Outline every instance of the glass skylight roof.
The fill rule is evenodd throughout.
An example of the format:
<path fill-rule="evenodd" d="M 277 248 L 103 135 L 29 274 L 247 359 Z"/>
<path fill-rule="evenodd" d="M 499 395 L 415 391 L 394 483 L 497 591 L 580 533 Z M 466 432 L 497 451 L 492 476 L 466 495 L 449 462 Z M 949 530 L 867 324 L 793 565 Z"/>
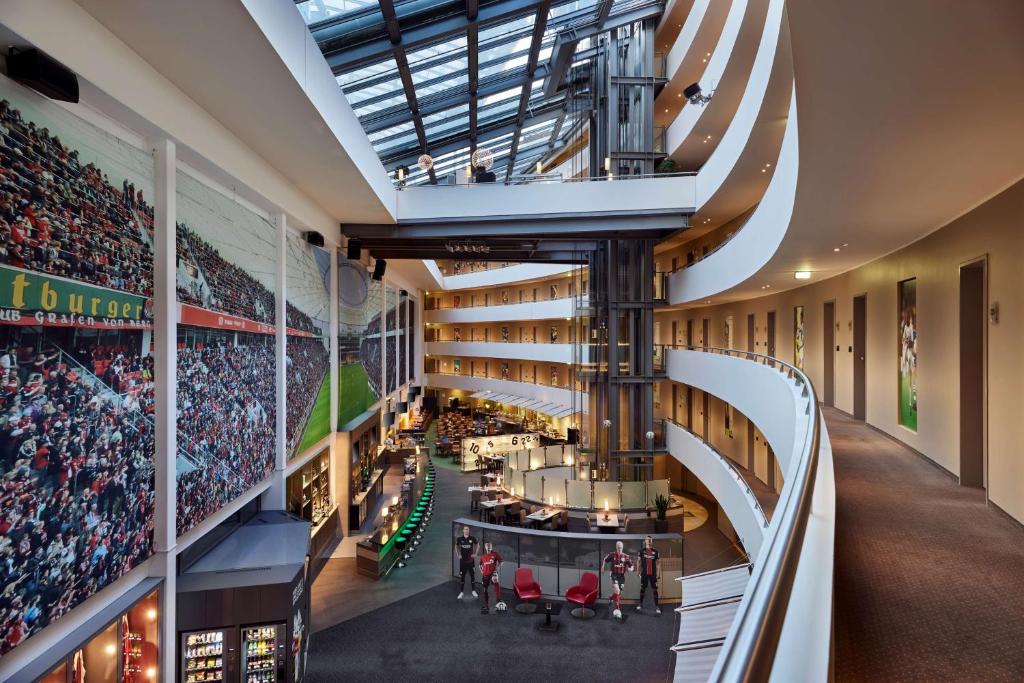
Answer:
<path fill-rule="evenodd" d="M 541 154 L 570 107 L 563 91 L 545 98 L 543 86 L 557 35 L 572 28 L 582 34 L 575 54 L 592 46 L 596 28 L 607 29 L 617 16 L 647 6 L 660 13 L 662 0 L 551 0 L 545 16 L 538 16 L 542 0 L 478 0 L 473 3 L 479 18 L 471 22 L 464 0 L 394 0 L 382 7 L 378 0 L 299 0 L 295 3 L 386 168 L 408 167 L 407 182 L 426 182 L 431 178 L 414 165 L 424 150 L 434 157 L 434 176 L 463 171 L 473 148 L 486 145 L 496 157 L 493 169 L 500 176 L 509 169 L 518 170 Z M 511 167 L 507 160 L 515 146 L 517 159 Z M 390 25 L 384 14 L 394 7 Z M 397 33 L 402 39 L 395 44 L 389 39 Z"/>

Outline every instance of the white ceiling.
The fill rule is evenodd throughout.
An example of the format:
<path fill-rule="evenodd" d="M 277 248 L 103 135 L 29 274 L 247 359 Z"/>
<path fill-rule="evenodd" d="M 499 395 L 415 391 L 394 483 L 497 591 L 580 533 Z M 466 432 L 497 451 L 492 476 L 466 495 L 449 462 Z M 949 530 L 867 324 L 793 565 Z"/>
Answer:
<path fill-rule="evenodd" d="M 714 301 L 762 296 L 765 283 L 775 292 L 801 285 L 793 277 L 794 270 L 811 270 L 815 281 L 850 270 L 910 244 L 959 217 L 1024 177 L 1024 3 L 1019 0 L 987 0 L 983 4 L 933 0 L 832 0 L 788 0 L 788 9 L 799 120 L 800 167 L 794 213 L 786 238 L 776 254 L 759 274 Z M 837 253 L 832 250 L 845 242 L 850 245 Z"/>

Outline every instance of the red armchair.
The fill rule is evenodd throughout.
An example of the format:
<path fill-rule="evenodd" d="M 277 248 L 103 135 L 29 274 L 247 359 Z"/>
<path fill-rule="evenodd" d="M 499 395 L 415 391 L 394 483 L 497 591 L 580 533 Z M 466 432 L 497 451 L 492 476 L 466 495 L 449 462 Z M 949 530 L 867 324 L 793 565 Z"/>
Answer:
<path fill-rule="evenodd" d="M 542 595 L 542 589 L 534 578 L 530 568 L 516 568 L 514 578 L 514 591 L 518 600 L 516 610 L 521 613 L 531 614 L 536 611 L 536 605 L 532 601 L 539 599 Z"/>
<path fill-rule="evenodd" d="M 598 598 L 599 586 L 598 576 L 592 572 L 583 572 L 580 583 L 567 589 L 565 597 L 567 601 L 579 606 L 571 611 L 572 616 L 579 618 L 592 618 L 595 614 L 594 610 L 588 608 L 588 606 L 595 604 Z"/>

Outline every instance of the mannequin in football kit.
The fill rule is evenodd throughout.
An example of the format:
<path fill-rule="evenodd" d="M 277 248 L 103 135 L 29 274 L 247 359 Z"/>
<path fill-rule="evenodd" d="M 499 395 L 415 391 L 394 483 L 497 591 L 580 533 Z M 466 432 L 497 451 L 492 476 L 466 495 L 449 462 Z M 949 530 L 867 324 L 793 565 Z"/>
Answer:
<path fill-rule="evenodd" d="M 602 572 L 604 567 L 610 565 L 611 571 L 612 590 L 613 592 L 611 600 L 614 605 L 613 616 L 621 619 L 621 592 L 625 582 L 625 575 L 628 571 L 632 571 L 634 567 L 632 558 L 623 551 L 623 545 L 622 541 L 616 541 L 615 550 L 606 555 L 602 563 Z"/>
<path fill-rule="evenodd" d="M 475 587 L 475 561 L 478 545 L 477 539 L 470 535 L 470 529 L 467 525 L 463 527 L 461 536 L 457 537 L 454 544 L 454 552 L 460 563 L 460 590 L 457 599 L 462 600 L 466 576 L 469 575 L 471 592 L 473 597 L 478 597 Z"/>
<path fill-rule="evenodd" d="M 637 570 L 640 575 L 641 585 L 639 602 L 636 607 L 637 612 L 642 611 L 642 605 L 644 601 L 647 586 L 652 587 L 655 610 L 657 614 L 662 614 L 658 602 L 658 592 L 657 581 L 660 574 L 660 553 L 653 545 L 653 540 L 651 536 L 645 536 L 644 544 L 638 554 L 637 561 Z"/>
<path fill-rule="evenodd" d="M 480 565 L 482 580 L 483 604 L 482 613 L 489 613 L 489 588 L 492 584 L 494 588 L 496 606 L 500 609 L 501 603 L 500 574 L 500 569 L 503 559 L 499 553 L 493 550 L 493 545 L 489 541 L 484 543 L 484 552 L 480 558 Z"/>

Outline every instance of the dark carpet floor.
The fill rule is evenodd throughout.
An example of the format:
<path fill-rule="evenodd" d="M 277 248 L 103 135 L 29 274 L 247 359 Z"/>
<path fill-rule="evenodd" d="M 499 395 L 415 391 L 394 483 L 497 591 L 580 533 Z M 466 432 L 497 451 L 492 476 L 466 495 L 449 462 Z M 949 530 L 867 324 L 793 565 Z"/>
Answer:
<path fill-rule="evenodd" d="M 397 681 L 501 683 L 532 680 L 605 682 L 614 683 L 670 680 L 672 656 L 666 644 L 673 642 L 675 612 L 667 607 L 659 617 L 649 610 L 643 614 L 627 611 L 623 623 L 609 618 L 606 606 L 599 606 L 595 619 L 576 620 L 566 611 L 556 618 L 563 626 L 555 633 L 540 632 L 534 627 L 544 616 L 519 614 L 511 608 L 515 597 L 502 594 L 509 603 L 508 613 L 482 615 L 479 599 L 456 600 L 456 582 L 448 582 L 312 635 L 306 680 L 310 683 L 329 681 Z"/>
<path fill-rule="evenodd" d="M 983 490 L 960 487 L 954 479 L 906 448 L 836 410 L 826 409 L 825 415 L 834 453 L 837 485 L 836 580 L 836 679 L 841 683 L 867 681 L 935 682 L 940 681 L 1024 682 L 1024 529 L 986 505 Z"/>

